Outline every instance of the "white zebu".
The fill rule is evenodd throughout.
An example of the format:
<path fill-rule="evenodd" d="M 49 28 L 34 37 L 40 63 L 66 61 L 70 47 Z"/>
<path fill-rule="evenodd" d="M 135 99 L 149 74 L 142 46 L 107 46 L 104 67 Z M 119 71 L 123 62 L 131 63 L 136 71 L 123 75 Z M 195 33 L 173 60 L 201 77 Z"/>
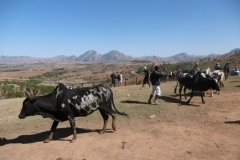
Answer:
<path fill-rule="evenodd" d="M 212 73 L 210 69 L 211 68 L 207 68 L 206 70 L 206 74 L 209 74 L 211 76 L 215 73 L 219 75 L 220 78 L 218 79 L 219 83 L 218 81 L 220 87 L 222 87 L 220 88 L 224 87 L 223 80 L 224 82 L 225 76 L 225 75 L 223 71 L 219 70 L 214 70 Z"/>
<path fill-rule="evenodd" d="M 223 80 L 224 82 L 225 77 L 224 72 L 220 70 L 214 70 L 212 73 L 211 71 L 209 67 L 205 70 L 207 76 L 208 74 L 211 78 L 214 74 L 217 74 L 219 77 L 218 81 L 220 88 L 224 87 Z M 213 95 L 213 92 L 214 91 L 210 90 L 211 92 L 210 97 L 214 96 Z M 221 92 L 217 93 L 220 94 L 220 93 Z M 206 91 L 205 94 L 206 96 Z"/>

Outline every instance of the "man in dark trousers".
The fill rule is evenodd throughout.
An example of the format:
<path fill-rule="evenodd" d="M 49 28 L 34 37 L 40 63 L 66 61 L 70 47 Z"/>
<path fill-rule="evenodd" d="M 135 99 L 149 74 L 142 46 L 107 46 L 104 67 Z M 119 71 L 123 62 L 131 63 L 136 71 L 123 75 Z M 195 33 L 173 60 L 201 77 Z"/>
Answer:
<path fill-rule="evenodd" d="M 143 89 L 145 84 L 148 84 L 150 89 L 149 75 L 149 70 L 148 72 L 147 67 L 144 67 L 143 73 L 144 71 L 144 76 L 142 86 L 140 89 Z"/>
<path fill-rule="evenodd" d="M 152 91 L 149 98 L 148 103 L 149 104 L 151 104 L 151 100 L 155 94 L 154 103 L 152 104 L 160 104 L 157 102 L 157 98 L 160 97 L 161 93 L 160 85 L 161 81 L 161 79 L 160 78 L 164 76 L 160 73 L 159 73 L 158 69 L 159 71 L 159 67 L 157 66 L 154 67 L 155 70 L 152 72 L 150 76 L 150 80 L 152 84 Z"/>
<path fill-rule="evenodd" d="M 229 60 L 224 66 L 225 82 L 228 77 L 230 70 L 230 65 L 231 67 Z"/>
<path fill-rule="evenodd" d="M 114 71 L 113 72 L 110 76 L 112 80 L 112 84 L 111 82 L 110 87 L 114 86 L 115 87 L 116 86 L 116 82 L 117 76 Z"/>

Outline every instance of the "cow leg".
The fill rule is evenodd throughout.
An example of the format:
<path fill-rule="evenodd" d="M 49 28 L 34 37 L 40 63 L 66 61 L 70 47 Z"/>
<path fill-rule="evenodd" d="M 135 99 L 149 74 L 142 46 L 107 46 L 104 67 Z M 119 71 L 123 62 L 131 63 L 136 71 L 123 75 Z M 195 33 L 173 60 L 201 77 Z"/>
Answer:
<path fill-rule="evenodd" d="M 203 98 L 203 95 L 205 94 L 201 93 L 202 103 L 205 104 L 205 102 Z"/>
<path fill-rule="evenodd" d="M 112 116 L 112 128 L 115 132 L 116 131 L 116 127 L 115 122 L 116 116 L 114 114 L 110 116 Z"/>
<path fill-rule="evenodd" d="M 106 130 L 108 119 L 108 116 L 111 115 L 112 119 L 112 128 L 115 132 L 116 130 L 116 124 L 115 126 L 116 115 L 114 114 L 116 114 L 111 108 L 105 109 L 107 108 L 102 108 L 100 112 L 102 111 L 101 115 L 102 113 L 103 115 L 101 116 L 103 116 L 105 129 Z M 106 118 L 104 118 L 105 117 L 106 115 Z M 104 131 L 104 126 L 103 129 Z M 106 119 L 107 121 L 105 121 Z"/>
<path fill-rule="evenodd" d="M 213 97 L 213 91 L 214 90 L 210 89 L 211 95 L 210 93 L 210 97 Z"/>
<path fill-rule="evenodd" d="M 194 94 L 193 92 L 194 92 L 193 88 L 191 92 L 191 96 L 190 98 L 187 102 L 189 105 L 191 98 L 192 100 L 192 98 Z"/>
<path fill-rule="evenodd" d="M 53 136 L 53 134 L 57 127 L 59 123 L 58 121 L 54 121 L 51 128 L 49 137 L 43 142 L 46 143 L 47 143 L 51 141 Z"/>
<path fill-rule="evenodd" d="M 187 99 L 186 93 L 186 89 L 188 88 L 184 87 L 184 91 L 185 99 Z"/>
<path fill-rule="evenodd" d="M 177 90 L 178 85 L 178 81 L 174 90 L 175 95 Z"/>
<path fill-rule="evenodd" d="M 104 122 L 103 128 L 100 132 L 100 134 L 102 134 L 106 132 L 106 129 L 109 116 L 105 113 L 107 112 L 101 109 L 99 109 L 100 112 L 103 118 Z M 115 121 L 114 124 L 115 125 Z M 115 120 L 115 119 L 114 118 L 114 120 Z M 114 127 L 115 127 L 116 126 L 114 126 Z"/>
<path fill-rule="evenodd" d="M 72 143 L 76 141 L 77 135 L 76 130 L 75 121 L 74 117 L 68 116 L 69 122 L 73 132 L 73 137 L 71 141 L 70 142 Z"/>
<path fill-rule="evenodd" d="M 183 86 L 184 85 L 180 85 L 179 89 L 180 101 L 181 99 L 181 93 Z"/>
<path fill-rule="evenodd" d="M 220 95 L 219 94 L 221 93 L 220 89 L 219 92 L 217 89 L 216 94 Z"/>
<path fill-rule="evenodd" d="M 220 86 L 221 88 L 224 87 L 223 81 L 220 81 Z"/>

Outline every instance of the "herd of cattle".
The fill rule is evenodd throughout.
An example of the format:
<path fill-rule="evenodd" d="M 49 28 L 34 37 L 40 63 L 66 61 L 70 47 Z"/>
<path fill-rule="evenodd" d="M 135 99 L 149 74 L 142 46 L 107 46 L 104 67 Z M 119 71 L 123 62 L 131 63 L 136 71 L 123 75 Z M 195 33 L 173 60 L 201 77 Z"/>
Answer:
<path fill-rule="evenodd" d="M 177 88 L 179 84 L 179 89 L 180 101 L 181 99 L 181 92 L 183 87 L 184 89 L 184 95 L 186 100 L 186 89 L 187 89 L 191 90 L 191 94 L 190 99 L 186 102 L 189 104 L 193 96 L 195 91 L 200 91 L 201 93 L 202 103 L 205 103 L 203 97 L 206 93 L 206 91 L 210 90 L 211 92 L 210 96 L 213 96 L 213 90 L 216 90 L 219 95 L 220 93 L 221 87 L 225 87 L 224 86 L 223 82 L 225 78 L 224 73 L 224 72 L 220 70 L 215 70 L 212 73 L 208 67 L 204 72 L 198 72 L 197 74 L 193 75 L 189 73 L 184 73 L 179 76 L 177 84 L 174 90 L 175 95 L 177 90 Z"/>
<path fill-rule="evenodd" d="M 102 135 L 106 130 L 109 114 L 112 118 L 112 129 L 116 132 L 115 118 L 116 114 L 127 116 L 127 114 L 123 112 L 119 112 L 116 108 L 114 104 L 113 97 L 113 93 L 111 89 L 101 84 L 96 86 L 80 88 L 70 89 L 66 88 L 65 84 L 59 83 L 56 87 L 53 92 L 49 93 L 48 95 L 38 96 L 38 94 L 33 94 L 33 93 L 30 87 L 29 90 L 30 91 L 24 90 L 27 98 L 23 102 L 22 110 L 19 115 L 19 118 L 22 119 L 28 116 L 39 115 L 43 116 L 45 118 L 51 118 L 53 122 L 48 138 L 43 142 L 47 143 L 52 140 L 53 134 L 57 127 L 59 122 L 69 120 L 70 125 L 73 133 L 73 137 L 71 141 L 72 142 L 76 141 L 77 136 L 75 122 L 75 117 L 83 116 L 87 116 L 97 110 L 99 110 L 103 118 L 104 123 L 103 128 L 100 132 Z M 213 90 L 217 90 L 220 95 L 220 87 L 223 87 L 224 73 L 219 70 L 212 72 L 211 73 L 209 69 L 204 72 L 199 72 L 195 75 L 187 74 L 181 74 L 178 79 L 177 84 L 174 91 L 176 93 L 177 88 L 179 85 L 179 89 L 180 101 L 182 88 L 184 88 L 184 95 L 186 99 L 186 89 L 191 90 L 191 96 L 187 103 L 189 103 L 194 94 L 194 91 L 201 91 L 202 102 L 205 103 L 203 98 L 204 92 L 210 89 Z"/>

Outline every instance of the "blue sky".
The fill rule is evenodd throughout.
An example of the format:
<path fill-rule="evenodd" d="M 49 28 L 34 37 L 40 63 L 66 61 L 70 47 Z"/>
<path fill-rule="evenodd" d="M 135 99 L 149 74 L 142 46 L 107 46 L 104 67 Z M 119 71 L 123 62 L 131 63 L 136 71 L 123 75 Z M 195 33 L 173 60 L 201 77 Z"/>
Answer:
<path fill-rule="evenodd" d="M 95 50 L 102 55 L 112 50 L 117 50 L 126 55 L 130 55 L 134 57 L 156 55 L 154 56 L 166 57 L 185 52 L 190 55 L 207 55 L 212 53 L 221 54 L 226 53 L 235 48 L 240 48 L 240 0 L 0 0 L 0 55 L 11 56 L 23 56 L 42 57 L 46 58 L 61 55 L 71 56 L 72 55 L 80 56 L 89 50 Z"/>

